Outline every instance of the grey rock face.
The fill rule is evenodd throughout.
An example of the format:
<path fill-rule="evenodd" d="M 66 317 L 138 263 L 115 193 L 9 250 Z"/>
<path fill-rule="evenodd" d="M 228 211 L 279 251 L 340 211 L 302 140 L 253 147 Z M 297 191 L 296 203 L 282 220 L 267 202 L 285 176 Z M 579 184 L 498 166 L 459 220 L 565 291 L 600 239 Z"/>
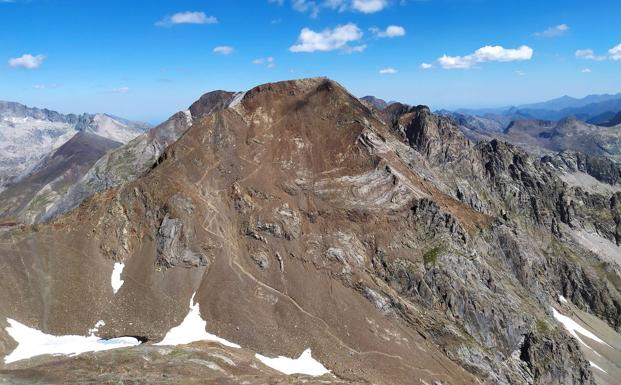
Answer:
<path fill-rule="evenodd" d="M 592 176 L 600 181 L 611 185 L 615 185 L 621 182 L 621 166 L 604 157 L 589 155 L 577 152 L 567 151 L 563 151 L 554 155 L 547 155 L 542 158 L 542 163 L 547 163 L 559 169 L 566 170 L 572 172 L 580 171 Z"/>
<path fill-rule="evenodd" d="M 560 385 L 573 384 L 595 385 L 595 381 L 588 368 L 589 364 L 579 353 L 578 343 L 570 337 L 561 333 L 556 333 L 553 337 L 530 332 L 526 337 L 520 352 L 520 359 L 526 362 L 534 377 L 538 378 L 540 383 Z M 575 362 L 580 364 L 574 366 L 570 366 L 566 364 L 569 362 Z"/>
<path fill-rule="evenodd" d="M 161 267 L 170 268 L 176 266 L 192 267 L 207 266 L 209 262 L 208 258 L 202 254 L 194 252 L 189 249 L 189 239 L 190 235 L 184 229 L 183 222 L 177 219 L 171 218 L 167 213 L 158 229 L 157 238 L 157 259 L 156 264 Z"/>
<path fill-rule="evenodd" d="M 445 175 L 446 191 L 473 208 L 496 217 L 492 238 L 485 239 L 494 250 L 486 258 L 476 257 L 464 258 L 451 251 L 459 249 L 466 253 L 477 239 L 454 237 L 462 232 L 452 230 L 450 216 L 438 221 L 438 211 L 427 208 L 415 224 L 425 229 L 427 249 L 420 264 L 386 258 L 387 250 L 378 254 L 375 266 L 381 266 L 379 274 L 400 292 L 428 306 L 441 307 L 482 346 L 501 353 L 503 364 L 499 364 L 498 358 L 473 345 L 463 348 L 449 350 L 454 357 L 472 370 L 488 374 L 488 382 L 496 384 L 532 383 L 537 384 L 590 384 L 594 382 L 586 362 L 574 342 L 557 329 L 547 334 L 537 334 L 537 325 L 542 324 L 535 314 L 514 313 L 510 304 L 516 297 L 508 283 L 515 280 L 539 301 L 546 302 L 545 292 L 561 292 L 581 309 L 595 314 L 618 331 L 621 311 L 619 288 L 597 282 L 603 274 L 584 265 L 585 258 L 594 258 L 591 252 L 571 241 L 573 232 L 595 228 L 599 234 L 609 240 L 618 240 L 618 197 L 593 194 L 566 185 L 558 176 L 558 168 L 581 171 L 605 181 L 617 181 L 617 170 L 613 162 L 573 153 L 566 153 L 539 161 L 518 147 L 496 140 L 482 142 L 472 147 L 463 143 L 456 125 L 425 117 L 427 113 L 423 107 L 417 110 L 393 107 L 396 114 L 387 119 L 410 146 L 421 152 L 436 171 Z M 526 240 L 523 232 L 527 227 L 552 235 L 552 241 L 543 251 Z M 621 277 L 619 267 L 596 258 L 592 263 L 602 263 L 609 277 Z M 505 273 L 493 268 L 498 262 L 506 268 Z M 562 247 L 563 242 L 572 242 L 572 247 Z M 454 235 L 441 237 L 442 231 Z"/>

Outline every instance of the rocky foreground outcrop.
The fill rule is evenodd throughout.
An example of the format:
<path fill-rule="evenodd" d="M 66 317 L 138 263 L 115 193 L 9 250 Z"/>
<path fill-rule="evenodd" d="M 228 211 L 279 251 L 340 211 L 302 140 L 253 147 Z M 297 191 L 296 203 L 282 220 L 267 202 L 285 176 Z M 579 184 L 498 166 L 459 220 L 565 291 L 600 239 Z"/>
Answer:
<path fill-rule="evenodd" d="M 518 148 L 498 141 L 471 144 L 450 119 L 433 115 L 427 107 L 392 104 L 384 111 L 370 109 L 332 80 L 317 78 L 260 85 L 232 102 L 194 119 L 189 129 L 152 161 L 149 170 L 88 198 L 76 209 L 37 227 L 21 226 L 0 232 L 0 289 L 14 294 L 0 299 L 1 314 L 52 334 L 85 334 L 99 319 L 106 322 L 99 332 L 103 337 L 140 336 L 143 341 L 156 342 L 183 319 L 193 292 L 209 331 L 260 355 L 296 357 L 306 349 L 335 375 L 331 382 L 389 384 L 595 384 L 593 371 L 578 344 L 552 316 L 559 295 L 621 331 L 621 277 L 618 245 L 619 197 L 589 194 L 566 184 L 554 171 Z M 123 262 L 123 286 L 115 294 L 109 283 L 114 264 Z M 86 357 L 61 361 L 64 369 L 94 370 Z M 6 373 L 41 373 L 23 363 L 5 368 Z M 0 350 L 8 354 L 16 344 L 2 329 Z M 177 371 L 166 383 L 180 383 L 188 372 Z M 612 248 L 602 251 L 587 241 L 595 238 Z M 110 352 L 101 355 L 103 360 L 112 360 Z"/>

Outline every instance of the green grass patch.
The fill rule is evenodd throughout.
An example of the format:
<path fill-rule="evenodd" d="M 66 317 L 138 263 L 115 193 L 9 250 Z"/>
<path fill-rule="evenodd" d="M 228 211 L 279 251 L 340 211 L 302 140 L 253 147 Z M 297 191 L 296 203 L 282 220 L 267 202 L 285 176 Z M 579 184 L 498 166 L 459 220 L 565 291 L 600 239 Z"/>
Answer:
<path fill-rule="evenodd" d="M 535 326 L 537 333 L 544 336 L 546 335 L 550 335 L 551 331 L 550 327 L 546 321 L 542 319 L 537 319 Z"/>
<path fill-rule="evenodd" d="M 444 247 L 440 246 L 436 246 L 431 249 L 426 251 L 423 255 L 423 261 L 425 265 L 431 264 L 435 265 L 436 264 L 439 257 L 444 251 Z"/>

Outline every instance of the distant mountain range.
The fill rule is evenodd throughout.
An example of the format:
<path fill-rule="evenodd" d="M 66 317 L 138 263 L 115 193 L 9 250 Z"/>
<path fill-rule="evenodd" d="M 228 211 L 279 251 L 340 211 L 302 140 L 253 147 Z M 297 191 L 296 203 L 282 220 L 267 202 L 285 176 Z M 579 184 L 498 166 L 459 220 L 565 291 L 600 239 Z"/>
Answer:
<path fill-rule="evenodd" d="M 437 112 L 454 120 L 470 140 L 476 141 L 498 139 L 518 145 L 537 155 L 541 155 L 561 151 L 578 151 L 589 155 L 602 156 L 621 164 L 621 110 L 621 94 L 591 95 L 581 99 L 565 96 L 545 102 L 497 109 L 459 109 L 455 111 L 442 110 Z"/>
<path fill-rule="evenodd" d="M 134 122 L 106 114 L 62 114 L 53 110 L 29 107 L 19 103 L 0 101 L 0 192 L 8 183 L 13 182 L 28 174 L 31 169 L 45 156 L 60 147 L 78 133 L 83 132 L 94 134 L 121 143 L 125 143 L 147 130 L 150 126 L 146 123 Z"/>
<path fill-rule="evenodd" d="M 621 110 L 621 93 L 616 94 L 590 95 L 583 98 L 574 98 L 569 96 L 565 96 L 544 102 L 534 103 L 516 106 L 510 106 L 498 108 L 466 109 L 458 109 L 454 111 L 458 113 L 477 116 L 504 116 L 516 118 L 515 117 L 549 120 L 558 120 L 572 116 L 585 121 L 596 124 L 606 121 Z"/>
<path fill-rule="evenodd" d="M 132 121 L 106 114 L 62 114 L 52 110 L 28 107 L 14 102 L 0 102 L 0 215 L 5 221 L 18 218 L 25 223 L 33 221 L 50 208 L 52 202 L 59 199 L 106 153 L 126 143 L 150 128 L 148 124 Z"/>

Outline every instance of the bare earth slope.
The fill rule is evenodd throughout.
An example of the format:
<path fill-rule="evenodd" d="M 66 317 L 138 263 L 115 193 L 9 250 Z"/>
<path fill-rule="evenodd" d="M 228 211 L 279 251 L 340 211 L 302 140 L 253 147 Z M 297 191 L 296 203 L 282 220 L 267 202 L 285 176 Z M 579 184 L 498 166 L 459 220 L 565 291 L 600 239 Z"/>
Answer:
<path fill-rule="evenodd" d="M 497 141 L 472 145 L 449 119 L 436 117 L 425 107 L 395 108 L 389 117 L 371 111 L 335 82 L 320 78 L 261 85 L 247 92 L 239 101 L 195 119 L 189 130 L 163 152 L 144 176 L 92 196 L 71 212 L 44 225 L 5 228 L 0 234 L 0 290 L 11 294 L 0 298 L 0 351 L 7 355 L 17 344 L 4 330 L 8 317 L 51 334 L 86 334 L 99 319 L 105 321 L 98 334 L 103 337 L 137 336 L 148 343 L 159 341 L 187 315 L 187 304 L 194 292 L 208 331 L 242 346 L 243 350 L 223 349 L 248 365 L 245 351 L 270 356 L 297 357 L 306 349 L 334 375 L 328 382 L 391 384 L 594 384 L 593 371 L 575 341 L 554 318 L 560 293 L 580 309 L 602 319 L 613 330 L 621 329 L 618 245 L 621 199 L 572 191 L 553 172 L 536 163 L 521 150 Z M 134 370 L 152 371 L 145 362 L 162 359 L 156 348 L 144 347 L 95 354 L 56 361 L 68 374 L 56 371 L 53 383 L 67 382 L 78 368 L 91 377 L 103 368 L 116 381 L 124 377 L 105 364 L 117 358 Z M 53 370 L 44 359 L 7 365 L 2 373 L 11 378 L 31 378 Z M 179 383 L 196 373 L 178 369 L 210 352 L 210 346 L 181 348 L 188 360 L 180 363 L 160 383 Z M 588 232 L 611 244 L 613 256 L 592 251 L 579 235 Z M 124 262 L 121 288 L 116 294 L 110 285 L 114 265 Z M 240 383 L 245 372 L 225 371 Z M 257 377 L 274 375 L 255 365 Z M 298 383 L 295 377 L 277 377 L 285 383 Z"/>

